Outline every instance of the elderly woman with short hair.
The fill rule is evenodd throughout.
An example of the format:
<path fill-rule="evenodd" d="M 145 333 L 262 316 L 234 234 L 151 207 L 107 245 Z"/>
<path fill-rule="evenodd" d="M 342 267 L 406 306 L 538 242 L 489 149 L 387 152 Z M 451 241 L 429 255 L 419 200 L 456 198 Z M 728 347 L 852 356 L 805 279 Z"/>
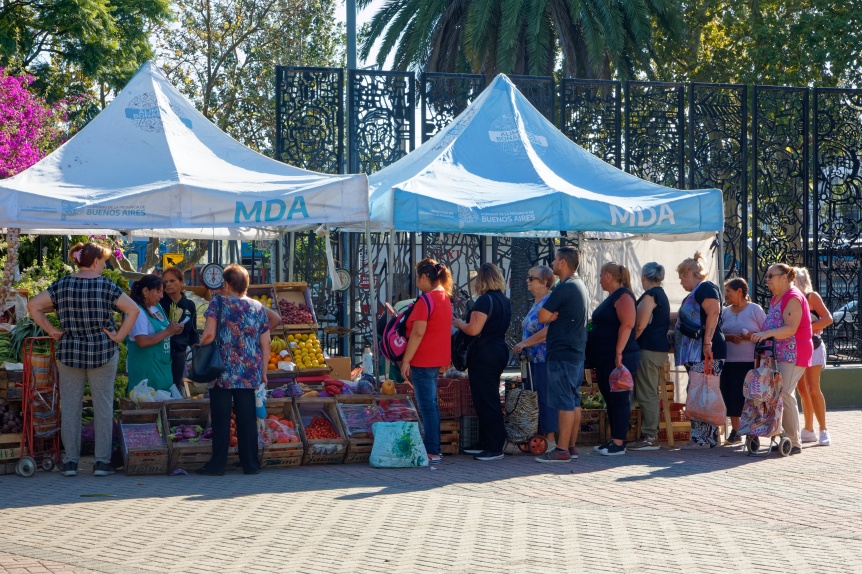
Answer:
<path fill-rule="evenodd" d="M 670 326 L 670 311 L 668 298 L 661 285 L 665 275 L 665 267 L 655 262 L 648 262 L 642 269 L 641 282 L 644 292 L 638 300 L 635 328 L 635 335 L 640 351 L 640 358 L 635 378 L 635 397 L 642 410 L 642 438 L 626 447 L 630 450 L 638 451 L 656 450 L 660 448 L 658 441 L 658 430 L 660 418 L 660 404 L 661 372 L 668 359 L 670 347 L 667 337 Z"/>
<path fill-rule="evenodd" d="M 558 417 L 557 410 L 551 407 L 548 400 L 548 379 L 546 357 L 546 340 L 548 328 L 547 324 L 539 322 L 537 314 L 550 295 L 555 279 L 553 270 L 546 266 L 536 266 L 529 270 L 527 280 L 528 290 L 534 297 L 534 304 L 522 321 L 523 339 L 513 347 L 513 354 L 519 355 L 522 351 L 526 351 L 530 366 L 530 375 L 533 388 L 538 395 L 539 408 L 538 425 L 538 432 L 548 439 L 548 450 L 556 448 L 555 435 L 558 430 Z"/>

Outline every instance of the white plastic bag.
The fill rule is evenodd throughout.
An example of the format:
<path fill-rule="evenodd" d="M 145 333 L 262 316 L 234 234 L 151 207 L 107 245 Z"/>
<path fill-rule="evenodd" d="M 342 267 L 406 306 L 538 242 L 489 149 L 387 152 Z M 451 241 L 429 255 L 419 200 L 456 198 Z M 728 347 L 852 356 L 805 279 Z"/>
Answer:
<path fill-rule="evenodd" d="M 164 390 L 154 391 L 153 401 L 163 402 L 171 399 L 171 392 Z"/>
<path fill-rule="evenodd" d="M 148 386 L 148 379 L 144 379 L 135 386 L 129 393 L 129 398 L 139 404 L 146 402 L 151 402 L 155 400 L 156 391 L 152 388 Z"/>
<path fill-rule="evenodd" d="M 185 398 L 183 396 L 178 389 L 175 384 L 169 388 L 170 396 L 171 399 L 181 399 Z"/>

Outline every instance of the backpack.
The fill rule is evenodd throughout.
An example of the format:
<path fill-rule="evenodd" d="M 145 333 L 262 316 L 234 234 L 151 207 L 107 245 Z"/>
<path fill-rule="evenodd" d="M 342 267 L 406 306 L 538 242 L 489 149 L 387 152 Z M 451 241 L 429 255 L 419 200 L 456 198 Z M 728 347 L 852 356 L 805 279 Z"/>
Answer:
<path fill-rule="evenodd" d="M 406 332 L 407 328 L 406 324 L 411 314 L 415 304 L 420 298 L 424 300 L 429 312 L 429 319 L 433 309 L 433 301 L 428 295 L 423 293 L 421 296 L 411 303 L 403 310 L 388 320 L 381 332 L 381 339 L 378 345 L 379 350 L 382 356 L 388 360 L 394 362 L 401 361 L 406 350 L 408 340 Z"/>

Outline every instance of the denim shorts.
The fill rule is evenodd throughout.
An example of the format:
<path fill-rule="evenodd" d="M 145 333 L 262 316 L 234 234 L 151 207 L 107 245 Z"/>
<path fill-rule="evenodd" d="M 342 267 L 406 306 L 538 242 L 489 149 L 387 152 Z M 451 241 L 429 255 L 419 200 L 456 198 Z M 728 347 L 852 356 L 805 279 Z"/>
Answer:
<path fill-rule="evenodd" d="M 551 408 L 566 411 L 571 411 L 581 406 L 580 391 L 584 376 L 584 361 L 575 362 L 571 361 L 561 361 L 547 360 L 548 384 L 548 403 Z"/>

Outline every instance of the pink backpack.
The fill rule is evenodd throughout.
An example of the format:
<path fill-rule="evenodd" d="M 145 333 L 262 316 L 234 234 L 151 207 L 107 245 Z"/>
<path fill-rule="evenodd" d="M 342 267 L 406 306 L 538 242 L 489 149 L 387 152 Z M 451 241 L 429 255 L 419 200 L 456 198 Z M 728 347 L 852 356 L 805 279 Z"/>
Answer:
<path fill-rule="evenodd" d="M 420 298 L 424 300 L 429 312 L 429 318 L 433 310 L 433 301 L 429 295 L 423 293 L 417 300 L 411 303 L 403 310 L 387 321 L 385 326 L 381 332 L 381 339 L 378 346 L 381 355 L 390 361 L 396 362 L 401 361 L 406 350 L 408 340 L 406 333 L 406 324 L 415 304 Z"/>

